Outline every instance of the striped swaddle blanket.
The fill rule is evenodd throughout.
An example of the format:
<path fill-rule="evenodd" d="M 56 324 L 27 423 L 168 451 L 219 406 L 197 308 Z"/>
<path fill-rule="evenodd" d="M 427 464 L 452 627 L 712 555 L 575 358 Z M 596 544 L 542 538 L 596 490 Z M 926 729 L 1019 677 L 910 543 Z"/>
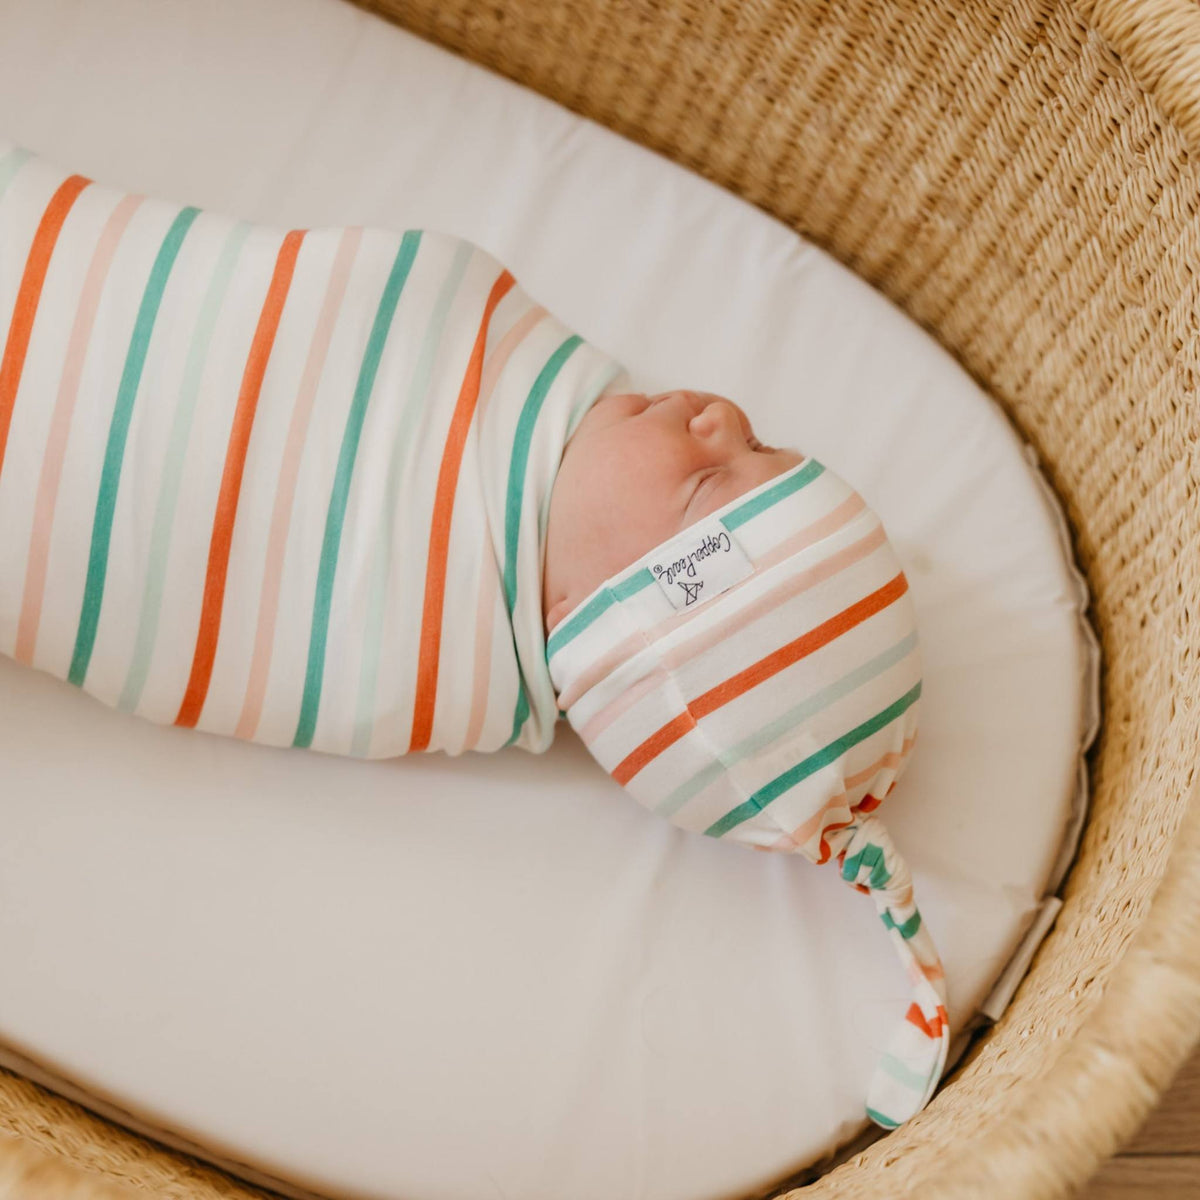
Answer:
<path fill-rule="evenodd" d="M 395 756 L 415 749 L 547 748 L 558 713 L 545 662 L 541 588 L 546 510 L 563 445 L 588 407 L 621 374 L 618 364 L 567 329 L 523 292 L 503 266 L 475 245 L 443 233 L 362 228 L 276 229 L 102 185 L 9 142 L 0 146 L 0 651 L 78 685 L 109 705 L 153 719 L 261 741 L 366 756 Z"/>
<path fill-rule="evenodd" d="M 878 518 L 845 482 L 812 458 L 715 513 L 608 581 L 544 638 L 541 583 L 549 498 L 565 443 L 595 399 L 627 381 L 618 363 L 571 332 L 520 290 L 508 270 L 478 247 L 444 233 L 363 228 L 275 229 L 105 186 L 0 140 L 0 651 L 77 685 L 111 706 L 152 719 L 279 745 L 382 758 L 427 749 L 548 748 L 561 709 L 602 766 L 647 807 L 689 830 L 840 865 L 844 879 L 871 895 L 910 975 L 914 1000 L 867 1099 L 870 1116 L 891 1127 L 922 1107 L 939 1079 L 949 1038 L 940 961 L 914 902 L 907 868 L 873 810 L 892 788 L 914 743 L 921 682 L 915 620 L 906 580 Z"/>
<path fill-rule="evenodd" d="M 910 977 L 913 999 L 890 1049 L 882 1058 L 866 1103 L 872 1120 L 890 1129 L 917 1111 L 928 1101 L 944 1067 L 949 1038 L 943 971 L 935 946 L 915 904 L 908 869 L 874 811 L 893 788 L 915 742 L 922 680 L 915 612 L 905 575 L 878 516 L 850 485 L 813 458 L 738 498 L 602 584 L 551 632 L 546 648 L 560 706 L 597 761 L 646 807 L 683 828 L 761 849 L 799 853 L 817 864 L 836 859 L 845 880 L 870 895 Z"/>

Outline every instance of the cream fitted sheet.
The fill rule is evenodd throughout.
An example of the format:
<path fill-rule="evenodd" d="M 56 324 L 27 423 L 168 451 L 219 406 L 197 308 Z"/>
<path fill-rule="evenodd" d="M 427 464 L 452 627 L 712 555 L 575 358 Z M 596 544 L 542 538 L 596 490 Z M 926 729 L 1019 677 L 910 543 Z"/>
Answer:
<path fill-rule="evenodd" d="M 100 1103 L 297 1187 L 348 1197 L 695 1200 L 743 1194 L 818 1158 L 861 1127 L 866 1084 L 907 988 L 874 915 L 831 872 L 687 835 L 648 815 L 600 773 L 565 726 L 549 755 L 502 754 L 370 764 L 244 745 L 127 719 L 50 678 L 0 662 L 0 876 L 0 1042 Z M 796 443 L 846 476 L 881 514 L 907 568 L 921 625 L 925 674 L 921 739 L 886 811 L 947 966 L 952 1018 L 960 1027 L 988 992 L 1057 872 L 1079 772 L 1079 748 L 1096 722 L 1094 652 L 1078 614 L 1086 596 L 1065 555 L 1058 517 L 1002 413 L 926 335 L 850 273 L 755 209 L 618 137 L 336 0 L 105 0 L 0 0 L 0 126 L 5 136 L 108 183 L 278 224 L 442 227 L 479 241 L 565 322 L 623 360 L 644 387 L 695 386 L 730 394 L 749 410 L 764 440 Z"/>

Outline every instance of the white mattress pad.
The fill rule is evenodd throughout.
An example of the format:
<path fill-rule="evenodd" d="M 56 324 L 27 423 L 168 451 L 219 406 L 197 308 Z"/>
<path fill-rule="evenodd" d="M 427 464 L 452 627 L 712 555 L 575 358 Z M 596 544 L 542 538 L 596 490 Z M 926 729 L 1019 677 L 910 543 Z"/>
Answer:
<path fill-rule="evenodd" d="M 909 992 L 873 909 L 828 870 L 686 834 L 644 811 L 598 769 L 564 724 L 553 750 L 364 762 L 262 747 L 149 724 L 108 710 L 65 684 L 0 660 L 0 958 L 0 1043 L 55 1084 L 289 1189 L 349 1197 L 696 1200 L 746 1194 L 818 1159 L 861 1129 L 867 1082 Z M 907 572 L 920 622 L 924 676 L 920 741 L 883 814 L 911 865 L 922 910 L 944 959 L 954 1025 L 974 1015 L 1060 876 L 1066 838 L 1079 816 L 1080 752 L 1096 729 L 1097 655 L 1060 513 L 1002 411 L 935 342 L 848 270 L 761 212 L 644 149 L 337 0 L 105 0 L 0 0 L 0 130 L 4 136 L 97 180 L 274 224 L 444 228 L 482 244 L 564 322 L 623 361 L 643 388 L 696 387 L 736 398 L 765 441 L 798 446 L 843 474 L 882 516 Z"/>

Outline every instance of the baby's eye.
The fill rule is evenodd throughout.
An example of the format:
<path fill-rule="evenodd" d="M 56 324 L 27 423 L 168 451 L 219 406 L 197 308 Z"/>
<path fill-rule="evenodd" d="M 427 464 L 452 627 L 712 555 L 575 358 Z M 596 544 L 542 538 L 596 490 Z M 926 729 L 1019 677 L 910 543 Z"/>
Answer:
<path fill-rule="evenodd" d="M 688 504 L 689 509 L 701 496 L 710 492 L 720 473 L 720 468 L 713 468 L 700 475 L 689 499 Z"/>

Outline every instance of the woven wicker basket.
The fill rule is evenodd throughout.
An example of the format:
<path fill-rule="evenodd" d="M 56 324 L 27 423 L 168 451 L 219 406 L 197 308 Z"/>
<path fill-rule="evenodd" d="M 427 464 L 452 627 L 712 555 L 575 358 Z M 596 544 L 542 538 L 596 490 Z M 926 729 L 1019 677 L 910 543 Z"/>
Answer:
<path fill-rule="evenodd" d="M 1200 167 L 1200 7 L 1188 0 L 378 0 L 367 6 L 687 165 L 759 205 L 836 255 L 927 327 L 1001 402 L 1037 449 L 1070 517 L 1105 653 L 1104 726 L 1092 756 L 1093 808 L 1057 923 L 1005 1016 L 921 1116 L 793 1196 L 1049 1198 L 1068 1194 L 1137 1129 L 1200 1033 L 1200 801 L 1191 804 L 1200 727 Z M 0 1197 L 31 1199 L 266 1196 L 203 1165 L 118 1129 L 14 1075 L 0 1072 Z"/>

